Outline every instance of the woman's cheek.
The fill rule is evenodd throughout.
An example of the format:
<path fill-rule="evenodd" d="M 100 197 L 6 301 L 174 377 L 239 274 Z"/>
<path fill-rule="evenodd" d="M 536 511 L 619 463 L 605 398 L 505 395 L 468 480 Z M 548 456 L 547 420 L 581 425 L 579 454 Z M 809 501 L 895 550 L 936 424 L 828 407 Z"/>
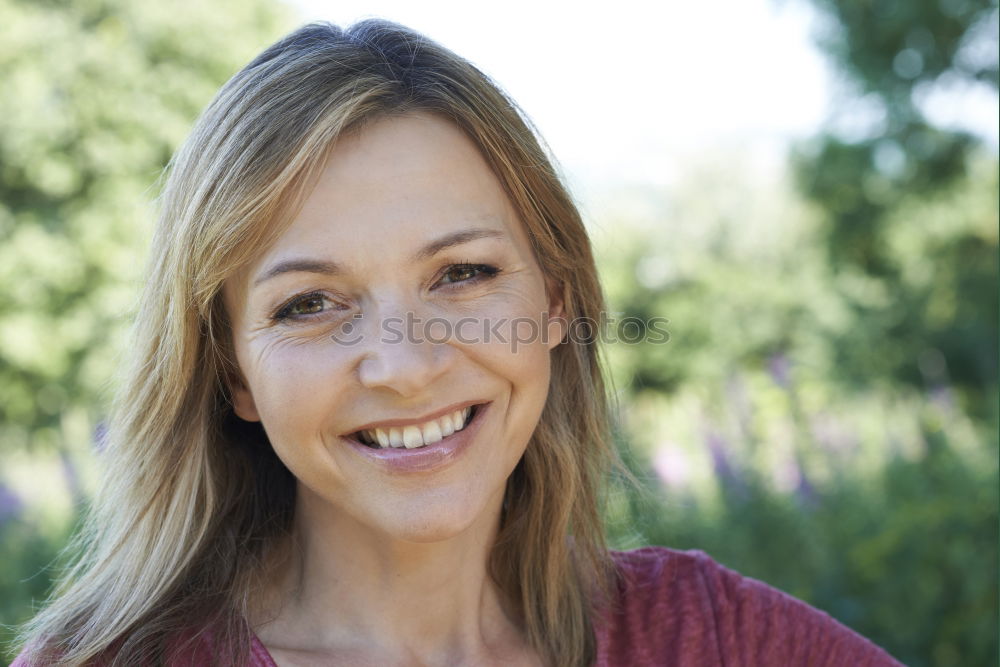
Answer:
<path fill-rule="evenodd" d="M 532 290 L 518 285 L 499 290 L 471 304 L 465 309 L 454 314 L 455 320 L 465 322 L 464 331 L 478 331 L 481 342 L 490 343 L 501 341 L 512 342 L 517 340 L 519 345 L 535 341 L 539 336 L 532 333 L 537 331 L 542 324 L 543 314 L 547 309 L 542 294 L 536 294 L 536 290 Z"/>
<path fill-rule="evenodd" d="M 313 411 L 322 411 L 321 400 L 330 387 L 335 386 L 338 358 L 332 342 L 326 345 L 307 344 L 297 340 L 281 340 L 269 344 L 260 352 L 251 384 L 266 427 L 269 416 L 273 420 L 279 415 L 300 414 L 314 405 Z"/>

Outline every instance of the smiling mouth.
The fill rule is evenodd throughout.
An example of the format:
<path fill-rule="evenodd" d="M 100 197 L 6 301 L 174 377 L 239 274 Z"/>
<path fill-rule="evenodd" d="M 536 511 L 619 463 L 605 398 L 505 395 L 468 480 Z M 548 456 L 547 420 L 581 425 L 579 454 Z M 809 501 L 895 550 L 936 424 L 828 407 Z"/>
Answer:
<path fill-rule="evenodd" d="M 465 428 L 475 419 L 480 405 L 470 406 L 422 423 L 413 425 L 366 429 L 352 433 L 351 438 L 373 449 L 418 449 L 438 442 Z"/>

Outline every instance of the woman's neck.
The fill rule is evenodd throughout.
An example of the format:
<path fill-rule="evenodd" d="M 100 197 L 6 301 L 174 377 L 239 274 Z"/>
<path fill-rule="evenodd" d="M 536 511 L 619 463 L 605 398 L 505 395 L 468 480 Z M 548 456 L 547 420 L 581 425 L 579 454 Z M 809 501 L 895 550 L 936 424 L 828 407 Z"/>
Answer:
<path fill-rule="evenodd" d="M 466 530 L 446 540 L 424 543 L 400 541 L 375 532 L 306 492 L 299 494 L 289 558 L 276 570 L 274 584 L 260 613 L 251 619 L 251 625 L 279 663 L 302 664 L 338 661 L 377 664 L 477 664 L 524 662 L 528 649 L 516 624 L 504 609 L 500 594 L 488 573 L 487 562 L 498 528 L 501 498 Z"/>

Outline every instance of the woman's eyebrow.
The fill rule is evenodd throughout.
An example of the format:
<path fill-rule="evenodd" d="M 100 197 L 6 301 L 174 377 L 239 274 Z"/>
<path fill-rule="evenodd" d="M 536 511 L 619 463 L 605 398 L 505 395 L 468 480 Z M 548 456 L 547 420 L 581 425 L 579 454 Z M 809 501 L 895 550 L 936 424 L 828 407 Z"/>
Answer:
<path fill-rule="evenodd" d="M 298 272 L 332 275 L 343 273 L 343 269 L 337 264 L 331 261 L 305 258 L 293 258 L 279 262 L 258 275 L 253 284 L 254 288 L 270 279 L 285 273 Z M 486 228 L 474 228 L 448 234 L 429 243 L 419 250 L 414 256 L 414 262 L 428 259 L 447 248 L 484 238 L 505 238 L 505 233 L 499 230 Z"/>
<path fill-rule="evenodd" d="M 257 287 L 262 283 L 281 274 L 293 272 L 301 272 L 331 275 L 342 273 L 340 266 L 333 262 L 303 258 L 293 258 L 278 263 L 259 275 L 254 281 L 253 286 Z"/>
<path fill-rule="evenodd" d="M 444 249 L 482 238 L 505 238 L 505 233 L 499 230 L 487 228 L 473 228 L 448 234 L 427 244 L 414 255 L 414 261 L 418 261 L 428 259 Z"/>

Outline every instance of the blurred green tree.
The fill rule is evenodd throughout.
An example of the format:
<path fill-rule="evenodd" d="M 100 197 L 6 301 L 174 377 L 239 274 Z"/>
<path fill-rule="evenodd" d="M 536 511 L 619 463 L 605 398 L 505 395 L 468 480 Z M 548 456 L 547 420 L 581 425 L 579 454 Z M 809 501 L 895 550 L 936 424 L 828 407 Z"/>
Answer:
<path fill-rule="evenodd" d="M 997 154 L 972 133 L 937 120 L 933 108 L 961 104 L 954 96 L 971 90 L 994 96 L 998 89 L 997 0 L 810 0 L 826 21 L 817 41 L 843 77 L 844 92 L 827 129 L 798 148 L 794 157 L 800 190 L 825 213 L 825 242 L 841 291 L 855 312 L 858 324 L 839 340 L 837 355 L 843 379 L 861 384 L 876 376 L 929 387 L 950 383 L 961 389 L 965 406 L 980 416 L 995 415 L 997 368 L 997 242 Z M 991 185 L 993 196 L 984 201 L 954 200 L 953 191 L 970 191 L 969 180 Z M 916 246 L 923 255 L 921 280 L 916 280 L 910 265 Z M 928 221 L 920 211 L 926 204 L 935 209 L 936 220 Z M 929 224 L 914 224 L 902 212 L 920 215 Z"/>
<path fill-rule="evenodd" d="M 637 476 L 648 479 L 651 494 L 612 496 L 609 513 L 614 543 L 627 548 L 650 542 L 705 550 L 724 563 L 818 605 L 913 666 L 991 665 L 997 654 L 997 486 L 998 162 L 995 146 L 986 146 L 982 137 L 943 122 L 932 108 L 961 88 L 997 95 L 997 2 L 974 0 L 811 0 L 827 20 L 820 41 L 844 79 L 829 126 L 793 151 L 792 168 L 799 197 L 759 181 L 760 175 L 717 159 L 707 176 L 694 174 L 667 193 L 631 193 L 629 220 L 599 250 L 610 303 L 623 317 L 669 317 L 670 345 L 614 345 L 607 350 L 627 396 L 623 418 Z M 635 220 L 636 200 L 642 198 L 648 220 Z M 697 464 L 711 472 L 707 486 Z"/>
<path fill-rule="evenodd" d="M 121 351 L 123 327 L 130 315 L 151 221 L 149 206 L 158 176 L 198 113 L 222 83 L 246 60 L 290 25 L 283 6 L 269 0 L 181 0 L 165 3 L 113 0 L 0 0 L 0 118 L 0 308 L 0 447 L 59 448 L 66 439 L 67 421 L 97 423 L 116 354 Z"/>

